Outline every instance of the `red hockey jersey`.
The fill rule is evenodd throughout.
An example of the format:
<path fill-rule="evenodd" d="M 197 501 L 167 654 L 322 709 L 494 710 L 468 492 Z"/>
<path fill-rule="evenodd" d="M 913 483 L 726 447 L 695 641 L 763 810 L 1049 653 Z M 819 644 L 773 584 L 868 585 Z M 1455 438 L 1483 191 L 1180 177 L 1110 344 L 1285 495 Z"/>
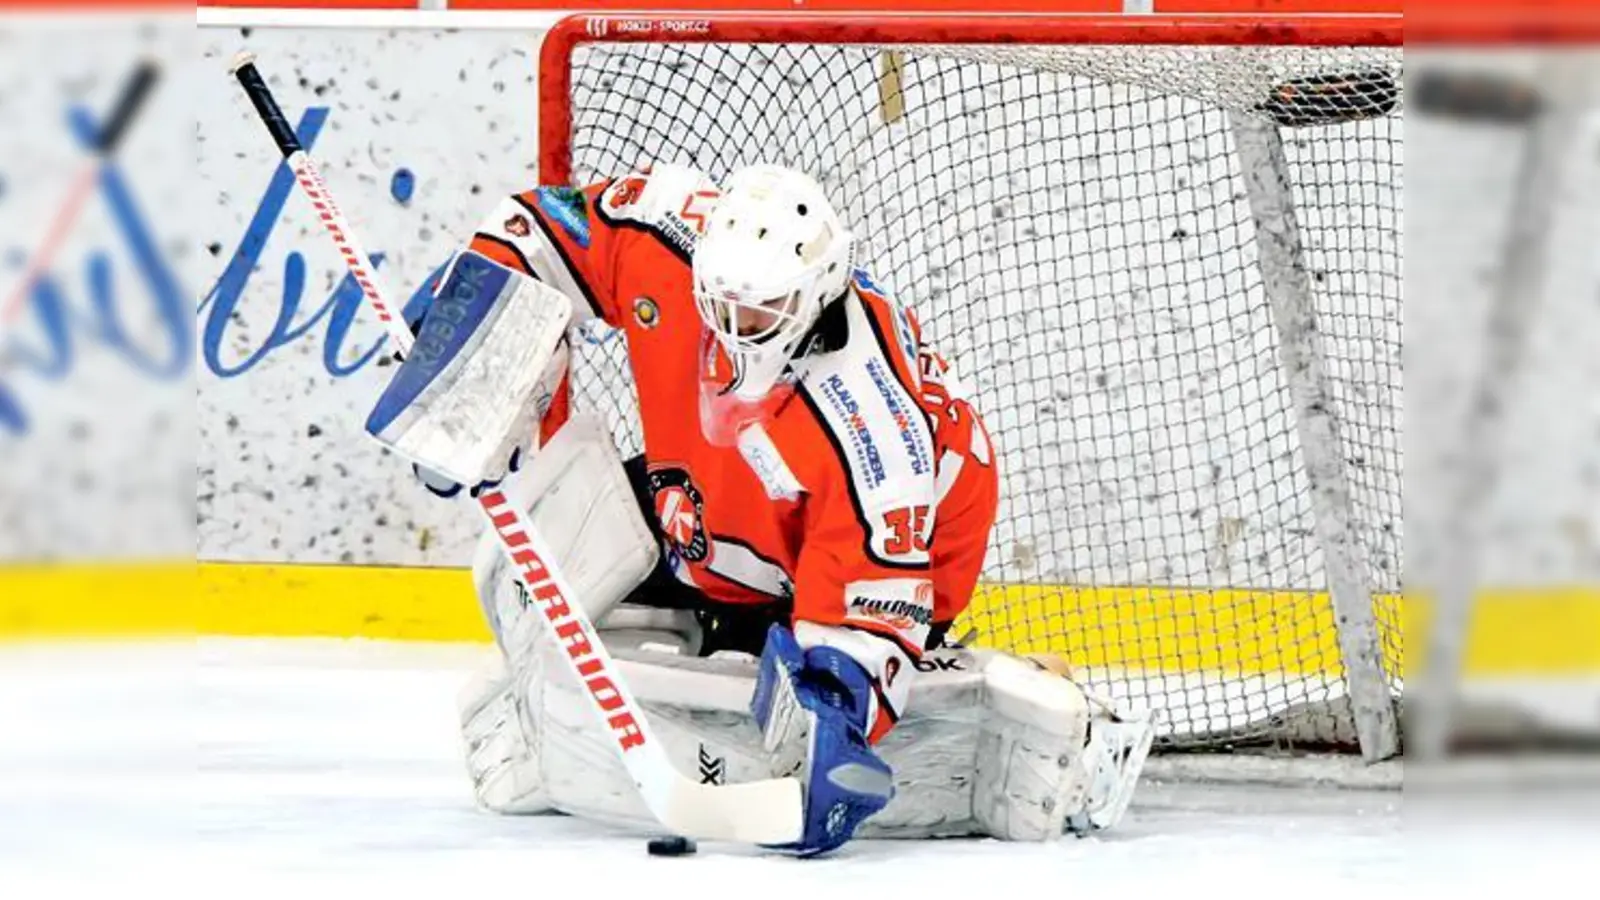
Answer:
<path fill-rule="evenodd" d="M 504 200 L 473 237 L 470 248 L 551 284 L 626 335 L 628 356 L 637 387 L 650 492 L 677 576 L 718 602 L 761 603 L 793 597 L 794 619 L 863 629 L 897 641 L 914 660 L 921 656 L 932 624 L 951 622 L 970 602 L 995 516 L 998 484 L 988 437 L 976 412 L 944 382 L 945 362 L 922 346 L 918 320 L 858 270 L 844 299 L 831 305 L 796 362 L 793 389 L 774 396 L 757 428 L 737 444 L 716 439 L 702 424 L 703 385 L 716 374 L 719 351 L 696 314 L 690 267 L 696 241 L 719 194 L 715 183 L 691 168 L 660 166 L 584 188 L 539 188 Z"/>

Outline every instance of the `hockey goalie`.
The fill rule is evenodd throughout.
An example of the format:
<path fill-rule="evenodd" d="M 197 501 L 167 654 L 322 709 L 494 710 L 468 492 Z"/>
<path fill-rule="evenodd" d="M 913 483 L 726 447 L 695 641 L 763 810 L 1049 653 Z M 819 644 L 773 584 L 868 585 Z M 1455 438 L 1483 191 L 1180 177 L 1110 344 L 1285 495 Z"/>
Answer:
<path fill-rule="evenodd" d="M 797 171 L 762 164 L 733 172 L 722 185 L 687 167 L 660 165 L 578 189 L 542 187 L 501 200 L 450 264 L 417 328 L 417 342 L 376 404 L 366 427 L 377 439 L 412 461 L 430 489 L 444 496 L 499 485 L 527 511 L 682 771 L 714 784 L 794 775 L 804 787 L 804 835 L 778 849 L 813 856 L 858 839 L 973 835 L 1033 842 L 1115 826 L 1127 807 L 1152 739 L 1151 714 L 1121 714 L 1083 691 L 1060 660 L 949 646 L 945 637 L 974 592 L 997 510 L 996 458 L 982 420 L 944 360 L 924 344 L 918 320 L 857 264 L 854 239 L 815 180 Z M 478 803 L 501 814 L 559 812 L 650 830 L 650 815 L 580 696 L 493 537 L 486 536 L 474 561 L 475 591 L 498 644 L 491 663 L 463 692 L 460 711 L 467 766 Z M 643 434 L 643 454 L 624 461 L 603 424 L 571 402 L 569 331 L 593 316 L 624 333 Z"/>

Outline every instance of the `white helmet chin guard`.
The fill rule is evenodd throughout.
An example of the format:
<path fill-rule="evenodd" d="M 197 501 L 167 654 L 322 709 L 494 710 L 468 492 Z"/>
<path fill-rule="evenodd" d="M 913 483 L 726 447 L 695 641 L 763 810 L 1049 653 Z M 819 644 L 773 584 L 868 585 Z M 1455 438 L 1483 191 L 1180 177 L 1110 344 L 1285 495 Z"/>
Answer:
<path fill-rule="evenodd" d="M 844 293 L 849 282 L 853 241 L 818 184 L 805 174 L 775 165 L 755 165 L 735 171 L 729 178 L 696 246 L 693 262 L 694 291 L 700 316 L 724 347 L 735 368 L 732 392 L 745 399 L 759 399 L 776 383 L 802 338 L 811 330 L 826 303 Z"/>

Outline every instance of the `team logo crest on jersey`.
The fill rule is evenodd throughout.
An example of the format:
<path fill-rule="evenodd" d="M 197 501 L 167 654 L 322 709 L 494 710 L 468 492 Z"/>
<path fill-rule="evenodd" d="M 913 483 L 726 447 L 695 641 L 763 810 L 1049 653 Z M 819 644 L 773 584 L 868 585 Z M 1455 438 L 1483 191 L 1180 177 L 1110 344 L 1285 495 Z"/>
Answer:
<path fill-rule="evenodd" d="M 531 226 L 527 217 L 521 214 L 516 214 L 506 220 L 503 224 L 506 231 L 514 236 L 521 238 L 528 237 L 531 231 Z"/>
<path fill-rule="evenodd" d="M 691 562 L 698 562 L 706 559 L 710 551 L 710 542 L 703 525 L 704 506 L 702 495 L 687 471 L 676 466 L 651 470 L 648 479 L 656 514 L 663 534 L 684 559 Z"/>
<path fill-rule="evenodd" d="M 660 320 L 660 312 L 658 304 L 651 298 L 647 296 L 640 296 L 633 301 L 633 308 L 636 321 L 641 326 L 648 329 L 656 326 Z"/>

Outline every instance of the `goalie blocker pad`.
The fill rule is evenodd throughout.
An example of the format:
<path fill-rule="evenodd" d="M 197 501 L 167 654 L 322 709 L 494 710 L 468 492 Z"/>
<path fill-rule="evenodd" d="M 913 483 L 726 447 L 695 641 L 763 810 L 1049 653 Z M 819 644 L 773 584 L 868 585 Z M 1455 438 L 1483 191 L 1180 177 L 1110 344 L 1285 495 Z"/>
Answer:
<path fill-rule="evenodd" d="M 420 325 L 415 344 L 371 412 L 365 427 L 369 434 L 408 459 L 467 486 L 502 477 L 516 448 L 536 441 L 536 429 L 554 399 L 569 362 L 566 332 L 574 313 L 571 299 L 533 277 L 519 273 L 469 249 L 456 255 Z"/>
<path fill-rule="evenodd" d="M 1045 841 L 1062 834 L 1112 828 L 1126 808 L 1149 748 L 1153 727 L 1149 719 L 1122 719 L 1089 698 L 1076 684 L 1025 659 L 990 650 L 938 649 L 918 661 L 905 716 L 877 750 L 894 771 L 895 795 L 887 807 L 862 825 L 855 837 L 909 839 L 984 835 L 1014 841 Z M 468 764 L 481 806 L 502 813 L 561 812 L 645 832 L 658 827 L 588 716 L 576 683 L 541 651 L 517 688 L 496 690 L 487 679 L 466 692 L 462 723 L 470 746 L 493 746 L 493 752 L 469 753 Z M 747 708 L 757 673 L 756 660 L 739 654 L 697 659 L 622 644 L 613 632 L 603 635 L 677 767 L 707 783 L 736 783 L 770 777 L 772 764 Z M 495 770 L 486 780 L 485 761 Z"/>

